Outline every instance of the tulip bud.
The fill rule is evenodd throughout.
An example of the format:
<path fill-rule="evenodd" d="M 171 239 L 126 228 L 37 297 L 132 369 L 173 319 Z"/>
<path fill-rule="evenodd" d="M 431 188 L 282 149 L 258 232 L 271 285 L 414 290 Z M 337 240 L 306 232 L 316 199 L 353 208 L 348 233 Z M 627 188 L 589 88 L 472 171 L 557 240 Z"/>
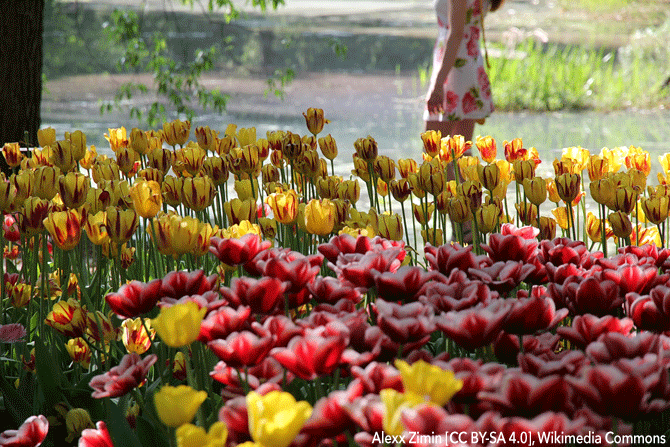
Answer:
<path fill-rule="evenodd" d="M 415 219 L 424 227 L 430 220 L 435 207 L 433 203 L 431 203 L 426 206 L 425 204 L 413 204 L 413 211 Z"/>
<path fill-rule="evenodd" d="M 290 190 L 284 193 L 274 193 L 269 195 L 266 199 L 266 203 L 272 208 L 275 219 L 281 223 L 286 224 L 290 224 L 294 222 L 298 216 L 298 199 L 297 194 L 294 190 Z"/>
<path fill-rule="evenodd" d="M 484 166 L 477 164 L 478 178 L 484 188 L 492 192 L 500 183 L 500 169 L 497 164 L 491 164 Z"/>
<path fill-rule="evenodd" d="M 537 207 L 525 202 L 515 204 L 516 209 L 520 220 L 522 221 L 524 225 L 532 225 L 536 223 L 537 219 Z"/>
<path fill-rule="evenodd" d="M 20 232 L 25 235 L 31 235 L 45 231 L 44 221 L 52 211 L 52 207 L 49 201 L 32 196 L 26 199 L 19 214 L 16 215 L 19 229 Z"/>
<path fill-rule="evenodd" d="M 39 145 L 43 148 L 49 146 L 53 146 L 56 141 L 56 134 L 55 129 L 51 127 L 40 129 L 37 132 L 37 136 Z"/>
<path fill-rule="evenodd" d="M 381 155 L 376 158 L 373 163 L 373 167 L 376 173 L 384 182 L 388 183 L 395 178 L 395 174 L 396 166 L 394 161 L 387 156 Z"/>
<path fill-rule="evenodd" d="M 129 141 L 129 147 L 137 153 L 143 155 L 148 153 L 151 148 L 149 144 L 149 139 L 147 133 L 142 130 L 134 127 L 131 131 Z"/>
<path fill-rule="evenodd" d="M 247 179 L 235 181 L 234 188 L 240 200 L 252 200 L 255 202 L 257 201 L 260 193 L 257 179 L 254 178 L 253 180 Z"/>
<path fill-rule="evenodd" d="M 659 225 L 667 219 L 670 212 L 670 199 L 666 196 L 657 196 L 649 199 L 642 199 L 641 204 L 645 215 L 648 220 L 657 225 Z"/>
<path fill-rule="evenodd" d="M 147 219 L 155 217 L 162 207 L 162 197 L 160 185 L 154 181 L 136 181 L 130 190 L 130 195 L 133 203 L 133 207 L 140 216 Z"/>
<path fill-rule="evenodd" d="M 245 221 L 256 222 L 256 203 L 251 200 L 240 200 L 238 197 L 224 203 L 224 209 L 228 218 L 228 222 L 231 224 L 240 224 L 240 222 Z"/>
<path fill-rule="evenodd" d="M 541 239 L 546 240 L 553 240 L 556 236 L 556 230 L 557 222 L 552 218 L 544 216 L 539 216 L 539 223 L 538 227 L 540 231 L 539 235 Z"/>
<path fill-rule="evenodd" d="M 120 170 L 118 165 L 115 160 L 107 158 L 98 158 L 94 164 L 92 168 L 91 175 L 95 183 L 99 186 L 103 180 L 120 180 Z"/>
<path fill-rule="evenodd" d="M 184 178 L 182 184 L 182 201 L 185 206 L 194 211 L 202 211 L 212 204 L 217 192 L 213 182 L 209 177 L 205 176 L 204 177 Z M 256 194 L 258 194 L 258 187 L 256 184 Z"/>
<path fill-rule="evenodd" d="M 617 237 L 622 238 L 629 238 L 632 232 L 632 224 L 627 214 L 621 211 L 617 211 L 610 214 L 608 219 L 610 223 L 612 230 Z"/>
<path fill-rule="evenodd" d="M 323 130 L 324 124 L 331 122 L 324 118 L 324 112 L 322 109 L 310 108 L 305 112 L 302 113 L 305 118 L 307 127 L 310 132 L 311 133 L 316 136 L 318 134 Z"/>
<path fill-rule="evenodd" d="M 440 246 L 444 244 L 443 231 L 439 229 L 430 228 L 425 230 L 421 230 L 421 234 L 423 239 L 424 245 L 429 244 L 436 247 Z"/>
<path fill-rule="evenodd" d="M 513 164 L 514 177 L 516 182 L 522 186 L 524 178 L 531 178 L 535 176 L 535 168 L 536 166 L 534 160 L 516 160 Z"/>
<path fill-rule="evenodd" d="M 54 198 L 58 191 L 58 184 L 61 174 L 59 168 L 54 166 L 41 166 L 32 171 L 32 180 L 33 188 L 32 195 L 45 199 L 50 200 Z"/>
<path fill-rule="evenodd" d="M 50 148 L 52 149 L 50 162 L 60 168 L 63 173 L 68 172 L 76 166 L 76 162 L 71 149 L 71 144 L 69 140 L 58 140 L 55 145 Z"/>
<path fill-rule="evenodd" d="M 325 178 L 321 178 L 317 181 L 316 186 L 317 193 L 321 199 L 337 199 L 337 191 L 339 186 L 342 182 L 342 178 L 338 176 L 329 176 Z"/>
<path fill-rule="evenodd" d="M 587 165 L 587 171 L 591 182 L 597 181 L 603 179 L 609 172 L 609 161 L 606 159 L 596 155 L 593 155 L 589 157 Z"/>
<path fill-rule="evenodd" d="M 336 195 L 337 199 L 347 200 L 351 203 L 355 204 L 359 200 L 361 191 L 360 184 L 358 180 L 352 179 L 354 180 L 344 180 L 337 186 Z"/>
<path fill-rule="evenodd" d="M 174 147 L 177 145 L 183 146 L 189 138 L 191 123 L 190 121 L 182 121 L 177 119 L 167 123 L 163 123 L 163 135 L 167 144 Z"/>
<path fill-rule="evenodd" d="M 325 158 L 329 160 L 334 160 L 338 154 L 338 150 L 336 142 L 334 138 L 330 134 L 325 137 L 319 138 L 318 141 L 319 146 Z"/>
<path fill-rule="evenodd" d="M 21 164 L 21 160 L 25 157 L 24 156 L 18 143 L 5 143 L 2 150 L 5 159 L 8 165 L 13 168 L 17 167 Z"/>
<path fill-rule="evenodd" d="M 639 191 L 643 191 L 646 187 L 647 175 L 643 172 L 639 170 L 634 168 L 629 168 L 628 174 L 631 179 L 631 185 L 635 190 Z"/>
<path fill-rule="evenodd" d="M 195 130 L 196 141 L 201 148 L 206 151 L 214 151 L 215 142 L 218 137 L 218 133 L 210 129 L 209 126 L 197 126 Z"/>
<path fill-rule="evenodd" d="M 366 162 L 370 162 L 374 161 L 377 157 L 378 153 L 378 146 L 376 141 L 370 136 L 365 138 L 361 138 L 357 139 L 354 143 L 354 147 L 358 156 L 359 157 Z"/>
<path fill-rule="evenodd" d="M 367 183 L 370 182 L 370 175 L 368 171 L 368 165 L 366 161 L 358 156 L 357 154 L 353 154 L 353 160 L 354 168 L 351 172 L 352 174 L 357 176 Z"/>
<path fill-rule="evenodd" d="M 183 178 L 180 177 L 178 178 L 169 175 L 164 178 L 163 184 L 162 182 L 161 186 L 161 190 L 164 202 L 172 207 L 176 207 L 182 203 Z"/>
<path fill-rule="evenodd" d="M 531 179 L 524 179 L 523 184 L 525 194 L 528 200 L 532 203 L 537 206 L 541 205 L 546 200 L 547 196 L 547 190 L 546 183 L 544 179 L 540 177 L 534 177 Z"/>
<path fill-rule="evenodd" d="M 83 205 L 86 201 L 90 187 L 90 178 L 84 174 L 76 172 L 68 172 L 65 176 L 61 176 L 58 182 L 60 195 L 66 207 L 71 208 L 77 208 Z"/>
<path fill-rule="evenodd" d="M 408 179 L 402 178 L 398 180 L 392 180 L 389 184 L 390 191 L 396 201 L 403 202 L 409 198 L 411 191 L 410 185 Z"/>
<path fill-rule="evenodd" d="M 402 178 L 407 178 L 410 174 L 418 172 L 418 166 L 416 161 L 412 159 L 399 159 L 397 163 L 399 172 Z"/>
<path fill-rule="evenodd" d="M 237 133 L 237 137 L 240 145 L 242 147 L 249 145 L 255 145 L 257 139 L 255 126 L 250 128 L 240 128 Z"/>
<path fill-rule="evenodd" d="M 636 191 L 631 187 L 619 187 L 614 191 L 614 195 L 612 203 L 613 210 L 617 211 L 621 211 L 627 214 L 631 213 L 636 207 L 638 195 Z"/>
<path fill-rule="evenodd" d="M 580 191 L 581 185 L 581 178 L 579 174 L 562 174 L 556 178 L 556 186 L 558 194 L 562 200 L 567 203 L 571 203 L 578 195 Z"/>
<path fill-rule="evenodd" d="M 124 210 L 116 206 L 111 206 L 106 209 L 106 228 L 111 240 L 117 244 L 121 244 L 130 240 L 139 223 L 138 214 L 134 209 Z"/>
<path fill-rule="evenodd" d="M 480 231 L 486 234 L 492 233 L 498 226 L 500 222 L 500 217 L 501 211 L 499 207 L 495 204 L 487 204 L 489 205 L 484 205 L 476 212 L 476 216 L 478 225 Z"/>
<path fill-rule="evenodd" d="M 458 185 L 458 195 L 465 197 L 468 201 L 469 206 L 472 212 L 474 212 L 480 208 L 482 204 L 482 197 L 481 184 L 470 181 L 468 181 Z"/>

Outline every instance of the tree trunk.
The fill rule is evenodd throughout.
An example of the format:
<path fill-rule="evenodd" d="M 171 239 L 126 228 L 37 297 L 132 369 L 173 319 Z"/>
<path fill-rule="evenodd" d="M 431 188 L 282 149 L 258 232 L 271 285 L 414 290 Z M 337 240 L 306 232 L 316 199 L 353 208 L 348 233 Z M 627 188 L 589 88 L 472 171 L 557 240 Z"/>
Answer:
<path fill-rule="evenodd" d="M 37 131 L 40 125 L 40 113 L 42 86 L 42 48 L 44 0 L 12 0 L 2 2 L 2 11 L 0 15 L 0 147 L 7 142 L 20 142 L 24 148 L 37 145 Z M 3 171 L 7 171 L 4 157 L 0 157 Z"/>

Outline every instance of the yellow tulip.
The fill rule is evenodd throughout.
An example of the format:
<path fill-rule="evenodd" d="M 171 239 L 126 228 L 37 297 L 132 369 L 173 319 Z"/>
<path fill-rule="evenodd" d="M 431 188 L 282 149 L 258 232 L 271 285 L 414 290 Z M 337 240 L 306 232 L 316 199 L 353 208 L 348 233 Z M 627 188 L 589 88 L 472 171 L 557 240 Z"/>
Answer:
<path fill-rule="evenodd" d="M 324 118 L 324 113 L 323 109 L 315 108 L 308 108 L 307 113 L 303 112 L 303 115 L 306 121 L 306 125 L 309 131 L 315 136 L 323 130 L 324 124 L 331 122 Z"/>
<path fill-rule="evenodd" d="M 399 214 L 395 213 L 391 215 L 385 213 L 378 216 L 377 225 L 377 233 L 383 238 L 396 241 L 402 240 L 403 234 L 402 218 Z"/>
<path fill-rule="evenodd" d="M 154 402 L 157 414 L 162 422 L 169 427 L 178 427 L 192 421 L 198 409 L 207 397 L 207 392 L 203 391 L 198 391 L 186 385 L 180 385 L 175 387 L 168 385 L 164 385 L 159 391 L 154 394 Z"/>
<path fill-rule="evenodd" d="M 127 351 L 130 353 L 144 354 L 150 348 L 155 335 L 155 329 L 151 327 L 151 320 L 145 320 L 144 325 L 139 317 L 132 319 L 125 319 L 121 325 L 121 339 Z"/>
<path fill-rule="evenodd" d="M 191 123 L 189 120 L 183 121 L 177 119 L 167 123 L 163 123 L 163 135 L 167 144 L 174 147 L 177 145 L 183 146 L 189 138 Z"/>
<path fill-rule="evenodd" d="M 68 434 L 65 439 L 66 443 L 71 443 L 75 438 L 79 437 L 84 429 L 93 429 L 94 425 L 90 415 L 87 410 L 80 408 L 74 408 L 65 413 L 65 423 Z"/>
<path fill-rule="evenodd" d="M 218 132 L 214 131 L 207 126 L 197 126 L 195 130 L 196 141 L 201 148 L 206 151 L 213 151 L 215 146 L 216 140 L 218 137 Z"/>
<path fill-rule="evenodd" d="M 401 393 L 391 388 L 381 389 L 379 394 L 385 409 L 382 424 L 385 434 L 393 436 L 400 436 L 405 430 L 401 417 L 403 410 L 414 407 L 427 401 L 420 395 L 410 392 Z"/>
<path fill-rule="evenodd" d="M 184 177 L 182 185 L 182 193 L 181 197 L 184 204 L 190 209 L 196 211 L 203 211 L 212 204 L 217 192 L 216 188 L 212 180 L 208 176 L 203 177 L 185 178 Z"/>
<path fill-rule="evenodd" d="M 206 308 L 201 308 L 195 303 L 191 301 L 185 303 L 161 308 L 158 317 L 152 320 L 152 325 L 156 330 L 157 333 L 166 344 L 171 347 L 180 347 L 188 345 L 197 339 L 200 329 L 201 322 L 207 310 Z"/>
<path fill-rule="evenodd" d="M 60 212 L 51 212 L 43 221 L 44 226 L 51 235 L 56 245 L 61 249 L 66 251 L 72 249 L 77 246 L 81 237 L 81 214 L 76 210 L 68 210 Z"/>
<path fill-rule="evenodd" d="M 482 159 L 488 163 L 492 163 L 495 159 L 497 155 L 497 151 L 495 139 L 490 136 L 483 137 L 479 136 L 476 139 L 476 145 L 482 157 Z"/>
<path fill-rule="evenodd" d="M 90 187 L 90 179 L 87 175 L 77 172 L 70 172 L 65 175 L 60 177 L 58 181 L 60 195 L 65 205 L 69 208 L 77 208 L 83 205 L 87 199 L 88 191 Z"/>
<path fill-rule="evenodd" d="M 203 427 L 196 426 L 189 423 L 179 426 L 176 431 L 177 447 L 225 447 L 228 434 L 227 428 L 223 422 L 217 421 L 211 425 L 207 433 Z"/>
<path fill-rule="evenodd" d="M 424 396 L 429 400 L 441 406 L 445 405 L 462 388 L 463 384 L 461 380 L 455 378 L 453 371 L 443 369 L 422 360 L 418 360 L 411 365 L 402 360 L 395 360 L 395 366 L 400 372 L 405 391 Z"/>
<path fill-rule="evenodd" d="M 51 127 L 46 127 L 48 128 L 39 129 L 37 132 L 38 141 L 39 145 L 43 148 L 47 146 L 51 146 L 55 144 L 56 140 L 56 134 L 55 129 Z"/>
<path fill-rule="evenodd" d="M 336 142 L 334 138 L 330 134 L 325 137 L 319 138 L 318 141 L 319 146 L 324 156 L 325 157 L 330 160 L 334 160 L 338 154 L 338 150 Z"/>
<path fill-rule="evenodd" d="M 106 228 L 110 238 L 114 242 L 119 244 L 129 241 L 134 233 L 139 224 L 138 213 L 132 209 L 125 210 L 119 207 L 111 206 L 106 209 Z"/>
<path fill-rule="evenodd" d="M 257 135 L 255 126 L 250 128 L 240 128 L 237 132 L 237 138 L 241 147 L 255 144 L 257 140 Z"/>
<path fill-rule="evenodd" d="M 272 391 L 262 396 L 253 391 L 246 396 L 249 425 L 249 431 L 253 440 L 265 446 L 280 447 L 288 447 L 293 441 L 312 412 L 312 407 L 305 401 L 296 402 L 295 398 L 289 393 L 281 391 Z"/>
<path fill-rule="evenodd" d="M 92 356 L 92 352 L 88 344 L 83 338 L 79 337 L 69 339 L 65 345 L 66 350 L 74 362 L 78 363 L 85 369 L 89 368 Z"/>
<path fill-rule="evenodd" d="M 305 225 L 306 229 L 309 233 L 324 236 L 330 234 L 333 230 L 335 223 L 335 217 L 336 213 L 335 206 L 331 201 L 327 199 L 319 200 L 313 199 L 306 205 L 304 213 L 305 219 Z"/>
<path fill-rule="evenodd" d="M 120 148 L 129 146 L 129 141 L 127 135 L 127 131 L 125 127 L 118 128 L 108 128 L 109 134 L 104 134 L 105 139 L 107 139 L 113 152 L 117 152 Z"/>
<path fill-rule="evenodd" d="M 5 160 L 9 166 L 13 168 L 19 166 L 24 156 L 21 150 L 19 143 L 5 143 L 2 150 Z"/>
<path fill-rule="evenodd" d="M 532 178 L 526 178 L 523 182 L 524 192 L 529 201 L 535 205 L 538 206 L 546 201 L 547 195 L 547 188 L 546 183 L 544 179 L 540 177 L 534 177 Z"/>

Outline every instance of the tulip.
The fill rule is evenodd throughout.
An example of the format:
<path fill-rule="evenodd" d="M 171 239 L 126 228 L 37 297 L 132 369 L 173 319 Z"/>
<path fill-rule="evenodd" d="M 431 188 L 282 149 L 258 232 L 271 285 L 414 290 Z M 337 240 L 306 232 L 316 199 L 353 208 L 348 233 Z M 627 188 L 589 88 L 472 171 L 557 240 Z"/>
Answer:
<path fill-rule="evenodd" d="M 324 157 L 332 161 L 337 157 L 338 151 L 336 142 L 330 134 L 325 137 L 319 138 L 318 141 L 319 147 L 323 153 Z"/>
<path fill-rule="evenodd" d="M 52 310 L 45 319 L 45 323 L 55 329 L 62 334 L 68 337 L 78 337 L 83 336 L 86 324 L 85 311 L 75 298 L 70 298 L 66 301 L 60 301 L 54 304 Z"/>
<path fill-rule="evenodd" d="M 532 203 L 537 206 L 541 205 L 546 200 L 547 196 L 547 190 L 546 183 L 544 179 L 540 177 L 535 177 L 531 178 L 526 178 L 523 182 L 524 192 L 528 200 Z"/>
<path fill-rule="evenodd" d="M 378 151 L 378 146 L 376 141 L 370 136 L 364 138 L 359 138 L 354 142 L 354 146 L 356 151 L 356 155 L 366 162 L 370 162 L 374 161 L 377 157 Z"/>
<path fill-rule="evenodd" d="M 331 233 L 335 224 L 335 206 L 330 200 L 326 199 L 320 200 L 313 199 L 305 206 L 305 225 L 306 229 L 309 233 L 324 236 Z"/>
<path fill-rule="evenodd" d="M 595 155 L 589 157 L 587 165 L 587 171 L 591 182 L 597 181 L 602 179 L 606 177 L 609 172 L 609 168 L 610 168 L 608 159 Z"/>
<path fill-rule="evenodd" d="M 617 237 L 626 239 L 629 238 L 632 232 L 632 225 L 630 220 L 627 214 L 621 211 L 617 211 L 610 214 L 608 218 L 611 226 L 612 230 Z"/>
<path fill-rule="evenodd" d="M 421 140 L 422 138 L 425 153 L 433 157 L 439 154 L 441 147 L 441 140 L 442 138 L 441 131 L 437 130 L 429 130 L 421 134 Z"/>
<path fill-rule="evenodd" d="M 482 196 L 481 185 L 477 182 L 467 181 L 458 185 L 458 195 L 462 196 L 466 199 L 471 212 L 476 212 L 482 205 Z"/>
<path fill-rule="evenodd" d="M 487 205 L 483 205 L 476 213 L 477 222 L 479 230 L 480 231 L 486 234 L 492 233 L 496 229 L 500 223 L 500 218 L 501 210 L 498 205 L 494 204 Z"/>
<path fill-rule="evenodd" d="M 514 178 L 517 183 L 522 185 L 524 179 L 529 178 L 529 179 L 535 177 L 535 170 L 536 166 L 534 160 L 528 160 L 521 159 L 514 161 L 513 166 Z"/>
<path fill-rule="evenodd" d="M 144 320 L 144 323 L 141 318 L 136 318 L 132 319 L 128 318 L 123 321 L 121 325 L 121 340 L 129 353 L 134 353 L 140 355 L 148 351 L 151 345 L 156 333 L 155 329 L 151 327 L 151 320 Z"/>
<path fill-rule="evenodd" d="M 353 160 L 354 168 L 351 172 L 352 174 L 357 176 L 363 180 L 364 182 L 369 183 L 370 181 L 370 174 L 368 170 L 368 165 L 366 161 L 358 156 L 355 152 L 353 155 Z"/>
<path fill-rule="evenodd" d="M 299 173 L 308 177 L 312 179 L 319 177 L 321 172 L 321 165 L 317 150 L 308 149 L 310 150 L 305 150 L 301 156 L 297 158 L 294 167 Z"/>
<path fill-rule="evenodd" d="M 224 212 L 225 210 L 229 224 L 239 224 L 243 221 L 255 222 L 257 217 L 256 210 L 256 203 L 252 200 L 240 200 L 238 197 L 224 203 Z"/>
<path fill-rule="evenodd" d="M 190 121 L 181 121 L 177 119 L 167 123 L 163 123 L 163 135 L 167 144 L 174 147 L 177 145 L 183 146 L 189 138 L 191 123 Z"/>
<path fill-rule="evenodd" d="M 644 151 L 640 148 L 635 148 L 631 146 L 628 154 L 623 161 L 628 169 L 633 168 L 639 170 L 643 172 L 645 176 L 648 176 L 651 170 L 650 155 L 647 151 Z"/>
<path fill-rule="evenodd" d="M 221 421 L 217 421 L 210 426 L 207 433 L 203 427 L 196 426 L 189 423 L 178 427 L 175 434 L 178 447 L 220 447 L 225 446 L 228 435 L 228 430 L 225 424 Z"/>
<path fill-rule="evenodd" d="M 483 160 L 490 164 L 494 161 L 497 155 L 497 149 L 495 139 L 490 136 L 483 137 L 479 135 L 476 139 L 476 145 L 478 149 Z"/>
<path fill-rule="evenodd" d="M 49 423 L 47 418 L 42 415 L 37 416 L 31 416 L 26 419 L 17 430 L 6 430 L 0 433 L 0 444 L 7 446 L 39 446 L 46 437 L 49 429 Z"/>
<path fill-rule="evenodd" d="M 228 167 L 225 163 L 223 159 L 219 157 L 209 157 L 204 160 L 202 167 L 202 173 L 210 178 L 216 186 L 222 185 L 226 184 L 229 176 L 229 172 Z"/>
<path fill-rule="evenodd" d="M 605 178 L 597 181 L 592 181 L 589 185 L 591 196 L 593 200 L 602 205 L 609 205 L 613 204 L 615 192 L 615 188 L 612 182 L 609 178 Z"/>
<path fill-rule="evenodd" d="M 564 207 L 558 207 L 551 211 L 558 225 L 564 230 L 566 230 L 572 227 L 574 220 L 574 212 L 571 212 L 571 216 L 568 218 L 568 208 Z"/>
<path fill-rule="evenodd" d="M 249 422 L 249 431 L 253 440 L 262 445 L 277 447 L 288 447 L 293 441 L 304 424 L 312 414 L 312 407 L 305 401 L 296 402 L 295 398 L 289 393 L 281 391 L 272 391 L 262 396 L 253 391 L 246 396 Z"/>
<path fill-rule="evenodd" d="M 411 365 L 402 360 L 395 360 L 395 366 L 400 372 L 405 392 L 409 392 L 418 395 L 427 397 L 429 401 L 434 403 L 440 406 L 444 406 L 463 386 L 463 381 L 456 379 L 453 371 L 443 369 L 420 359 Z"/>
<path fill-rule="evenodd" d="M 558 194 L 562 200 L 567 203 L 571 203 L 578 195 L 580 191 L 581 182 L 581 178 L 579 174 L 563 174 L 556 177 L 556 186 Z"/>
<path fill-rule="evenodd" d="M 70 250 L 77 246 L 81 237 L 82 221 L 82 215 L 76 210 L 68 210 L 60 212 L 51 212 L 43 221 L 44 226 L 49 232 L 57 246 L 64 251 Z"/>
<path fill-rule="evenodd" d="M 69 208 L 78 208 L 83 205 L 87 198 L 89 187 L 90 189 L 90 178 L 84 174 L 72 172 L 68 172 L 65 176 L 60 177 L 58 182 L 60 195 L 65 205 Z"/>
<path fill-rule="evenodd" d="M 377 233 L 383 238 L 396 241 L 401 241 L 403 236 L 402 217 L 396 213 L 391 214 L 393 215 L 385 214 L 378 215 L 377 229 L 378 229 Z"/>
<path fill-rule="evenodd" d="M 353 179 L 354 180 L 345 180 L 338 184 L 336 194 L 337 198 L 343 200 L 347 200 L 354 205 L 359 200 L 360 196 L 360 184 L 357 180 Z"/>
<path fill-rule="evenodd" d="M 397 163 L 398 169 L 401 177 L 406 179 L 411 173 L 417 173 L 418 169 L 417 162 L 412 159 L 399 159 Z"/>
<path fill-rule="evenodd" d="M 182 203 L 182 195 L 184 178 L 180 177 L 166 176 L 161 186 L 161 191 L 164 202 L 172 207 L 176 207 Z"/>
<path fill-rule="evenodd" d="M 237 132 L 237 138 L 241 147 L 249 145 L 254 145 L 257 140 L 256 127 L 252 127 L 250 128 L 240 128 Z"/>
<path fill-rule="evenodd" d="M 54 166 L 41 166 L 32 171 L 33 181 L 32 179 L 33 188 L 32 195 L 48 200 L 52 200 L 58 191 L 58 184 L 60 176 L 61 176 L 60 169 Z"/>
<path fill-rule="evenodd" d="M 324 118 L 324 111 L 321 109 L 313 108 L 309 108 L 306 113 L 304 111 L 303 113 L 306 123 L 308 130 L 315 136 L 319 134 L 323 130 L 324 124 L 331 122 Z"/>
<path fill-rule="evenodd" d="M 24 156 L 18 143 L 5 143 L 2 150 L 6 161 L 9 166 L 13 168 L 17 167 L 21 164 L 21 160 L 25 157 Z"/>
<path fill-rule="evenodd" d="M 92 354 L 91 350 L 86 342 L 83 338 L 79 337 L 80 338 L 73 338 L 69 339 L 65 345 L 66 350 L 73 361 L 80 364 L 83 368 L 88 369 L 90 365 Z"/>
<path fill-rule="evenodd" d="M 432 214 L 434 210 L 435 206 L 432 202 L 426 206 L 425 204 L 413 204 L 413 211 L 415 219 L 423 226 L 430 222 Z"/>
<path fill-rule="evenodd" d="M 172 161 L 172 167 L 175 173 L 180 174 L 187 173 L 188 176 L 196 176 L 202 167 L 207 154 L 205 150 L 201 148 L 195 143 L 190 142 L 174 152 L 174 157 Z"/>
<path fill-rule="evenodd" d="M 47 146 L 51 146 L 55 144 L 56 140 L 56 134 L 55 129 L 51 127 L 43 128 L 37 131 L 37 136 L 39 145 L 43 148 Z"/>
<path fill-rule="evenodd" d="M 6 288 L 6 291 L 11 297 L 12 306 L 18 309 L 26 306 L 30 302 L 32 295 L 32 287 L 28 284 L 22 283 L 18 283 L 14 285 Z"/>
<path fill-rule="evenodd" d="M 102 181 L 120 180 L 120 170 L 118 165 L 116 161 L 112 159 L 106 158 L 98 158 L 94 164 L 91 171 L 91 175 L 96 184 L 100 186 Z"/>
<path fill-rule="evenodd" d="M 402 393 L 390 388 L 380 390 L 379 395 L 384 405 L 384 412 L 382 425 L 385 435 L 400 436 L 405 430 L 401 418 L 404 410 L 415 407 L 426 402 L 424 398 L 420 395 L 409 392 Z"/>
<path fill-rule="evenodd" d="M 478 173 L 477 177 L 482 184 L 486 190 L 493 191 L 501 182 L 500 173 L 500 169 L 497 164 L 491 164 L 484 166 L 478 164 L 477 167 Z"/>
<path fill-rule="evenodd" d="M 178 427 L 191 422 L 202 403 L 207 399 L 207 392 L 203 391 L 197 391 L 190 387 L 185 385 L 180 385 L 176 387 L 166 385 L 154 394 L 154 402 L 157 414 L 162 422 L 169 427 Z"/>
<path fill-rule="evenodd" d="M 373 163 L 373 167 L 376 173 L 384 182 L 388 183 L 395 178 L 395 174 L 396 166 L 394 161 L 387 156 L 381 155 L 376 158 Z"/>
<path fill-rule="evenodd" d="M 69 140 L 58 140 L 52 148 L 50 162 L 57 167 L 63 172 L 67 172 L 71 170 L 75 167 L 76 163 Z"/>
<path fill-rule="evenodd" d="M 119 207 L 111 206 L 106 209 L 106 228 L 110 238 L 114 243 L 121 244 L 130 240 L 136 229 L 139 224 L 138 213 L 132 209 L 124 210 Z"/>
<path fill-rule="evenodd" d="M 613 199 L 611 203 L 613 210 L 617 211 L 621 211 L 627 214 L 631 213 L 635 208 L 637 204 L 637 200 L 638 196 L 637 191 L 631 187 L 619 187 L 614 191 L 614 195 Z"/>
<path fill-rule="evenodd" d="M 463 197 L 455 197 L 449 199 L 447 203 L 447 211 L 449 215 L 450 220 L 455 223 L 463 223 L 470 220 L 472 217 L 469 206 L 469 202 Z"/>
<path fill-rule="evenodd" d="M 27 235 L 30 235 L 43 232 L 46 228 L 44 222 L 49 216 L 53 209 L 52 205 L 46 200 L 35 197 L 29 197 L 24 203 L 23 208 L 20 213 L 16 215 L 20 232 Z"/>
<path fill-rule="evenodd" d="M 188 208 L 197 212 L 202 211 L 209 207 L 213 202 L 217 192 L 215 185 L 209 177 L 205 176 L 204 177 L 184 178 L 182 189 L 182 201 Z"/>
<path fill-rule="evenodd" d="M 157 318 L 152 320 L 152 325 L 156 330 L 157 333 L 168 346 L 176 348 L 189 345 L 198 338 L 201 322 L 207 310 L 206 308 L 201 308 L 194 302 L 190 301 L 183 304 L 176 304 L 170 307 L 163 307 L 160 312 Z"/>
<path fill-rule="evenodd" d="M 522 138 L 516 138 L 509 142 L 505 140 L 503 143 L 505 158 L 509 163 L 513 163 L 518 160 L 527 159 L 527 154 L 528 150 L 523 147 Z"/>
<path fill-rule="evenodd" d="M 17 193 L 17 189 L 12 183 L 5 181 L 0 181 L 0 210 L 4 213 L 8 213 L 13 212 L 17 210 L 22 206 L 23 206 L 24 202 L 27 197 L 19 197 Z"/>
<path fill-rule="evenodd" d="M 659 196 L 647 199 L 642 199 L 642 208 L 647 219 L 658 226 L 667 219 L 670 212 L 670 198 L 666 196 Z"/>

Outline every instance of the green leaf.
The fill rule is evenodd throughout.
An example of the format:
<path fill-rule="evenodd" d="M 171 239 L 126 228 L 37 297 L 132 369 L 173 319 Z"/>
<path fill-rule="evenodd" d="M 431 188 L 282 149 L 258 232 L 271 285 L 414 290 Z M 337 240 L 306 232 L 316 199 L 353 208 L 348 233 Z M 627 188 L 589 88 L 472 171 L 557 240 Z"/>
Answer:
<path fill-rule="evenodd" d="M 138 416 L 136 422 L 136 431 L 139 439 L 144 446 L 163 447 L 169 447 L 169 441 L 163 437 L 157 435 L 161 430 L 150 420 L 142 416 Z"/>
<path fill-rule="evenodd" d="M 36 372 L 43 404 L 44 404 L 44 411 L 48 413 L 62 398 L 62 394 L 60 390 L 60 380 L 63 376 L 60 366 L 55 360 L 54 353 L 47 349 L 41 338 L 35 338 L 35 358 Z"/>
<path fill-rule="evenodd" d="M 16 427 L 20 426 L 26 419 L 32 415 L 32 411 L 30 403 L 21 395 L 17 391 L 12 384 L 7 381 L 4 376 L 0 376 L 0 391 L 2 392 L 5 408 L 12 418 Z"/>
<path fill-rule="evenodd" d="M 135 447 L 142 447 L 142 444 L 134 430 L 132 430 L 120 408 L 115 404 L 109 398 L 105 398 L 105 406 L 107 417 L 107 427 L 114 446 Z M 155 445 L 152 442 L 145 445 Z"/>

